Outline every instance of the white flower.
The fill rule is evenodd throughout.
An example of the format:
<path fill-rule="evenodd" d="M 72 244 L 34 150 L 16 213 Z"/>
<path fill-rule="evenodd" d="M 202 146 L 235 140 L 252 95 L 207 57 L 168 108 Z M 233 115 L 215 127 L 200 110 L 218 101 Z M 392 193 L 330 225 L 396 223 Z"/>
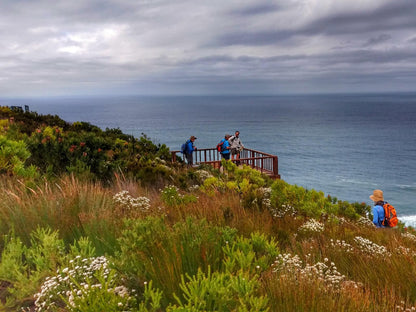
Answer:
<path fill-rule="evenodd" d="M 343 240 L 335 240 L 331 239 L 330 242 L 330 246 L 336 249 L 345 251 L 346 252 L 352 252 L 354 249 L 354 247 L 350 244 L 346 242 Z"/>
<path fill-rule="evenodd" d="M 284 204 L 277 208 L 273 207 L 269 207 L 269 209 L 273 217 L 278 218 L 282 218 L 287 215 L 295 216 L 297 214 L 297 210 L 292 206 L 288 204 Z"/>
<path fill-rule="evenodd" d="M 360 217 L 357 222 L 360 226 L 362 226 L 374 228 L 375 226 L 373 222 L 369 219 L 364 217 Z"/>
<path fill-rule="evenodd" d="M 403 237 L 410 240 L 414 242 L 416 242 L 416 237 L 415 235 L 408 232 L 403 233 L 401 234 L 402 236 Z"/>
<path fill-rule="evenodd" d="M 150 208 L 150 199 L 144 196 L 135 198 L 130 195 L 128 191 L 121 191 L 113 196 L 113 200 L 122 207 L 127 210 L 138 210 L 143 212 L 147 212 Z"/>
<path fill-rule="evenodd" d="M 387 248 L 374 243 L 368 239 L 358 236 L 354 238 L 354 240 L 357 244 L 360 250 L 364 253 L 371 256 L 371 255 L 376 256 L 390 256 L 390 254 L 387 250 Z"/>
<path fill-rule="evenodd" d="M 302 280 L 306 282 L 317 282 L 322 283 L 326 290 L 336 291 L 337 292 L 345 289 L 346 286 L 351 287 L 351 285 L 358 287 L 358 283 L 351 281 L 346 281 L 346 277 L 339 272 L 338 271 L 336 265 L 332 261 L 328 266 L 329 259 L 325 257 L 324 262 L 318 262 L 314 264 L 303 263 L 298 255 L 293 256 L 289 254 L 278 255 L 275 262 L 272 266 L 273 268 L 273 272 L 279 273 L 288 278 L 290 278 L 296 281 Z"/>
<path fill-rule="evenodd" d="M 198 177 L 199 178 L 204 181 L 204 180 L 209 178 L 213 176 L 207 171 L 203 170 L 198 170 L 195 172 Z"/>
<path fill-rule="evenodd" d="M 310 219 L 299 228 L 299 231 L 302 232 L 314 232 L 318 233 L 323 232 L 324 228 L 324 224 L 314 219 Z"/>
<path fill-rule="evenodd" d="M 69 261 L 70 267 L 57 272 L 56 276 L 46 278 L 44 283 L 41 286 L 41 292 L 35 295 L 35 312 L 41 312 L 46 307 L 52 307 L 63 295 L 71 307 L 75 307 L 75 295 L 80 296 L 94 288 L 102 288 L 101 284 L 90 285 L 89 283 L 94 280 L 96 271 L 102 270 L 103 277 L 108 280 L 110 271 L 108 267 L 108 261 L 105 256 L 94 258 L 82 259 L 78 256 L 74 259 Z M 118 286 L 111 290 L 120 297 L 130 297 L 128 289 L 123 286 Z M 78 284 L 82 289 L 77 288 Z M 76 281 L 77 285 L 73 282 Z"/>

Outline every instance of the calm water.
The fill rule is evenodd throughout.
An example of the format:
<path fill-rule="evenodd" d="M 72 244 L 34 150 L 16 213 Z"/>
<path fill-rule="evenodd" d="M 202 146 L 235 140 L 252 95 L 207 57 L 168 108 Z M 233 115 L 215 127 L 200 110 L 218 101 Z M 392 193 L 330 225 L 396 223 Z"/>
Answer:
<path fill-rule="evenodd" d="M 225 97 L 124 97 L 102 98 L 60 98 L 36 100 L 0 100 L 0 105 L 29 105 L 31 110 L 44 114 L 56 114 L 68 121 L 87 121 L 102 128 L 120 128 L 123 132 L 137 136 L 145 133 L 156 143 L 164 143 L 172 149 L 178 150 L 183 142 L 193 134 L 197 137 L 196 146 L 202 148 L 215 146 L 225 133 L 241 132 L 240 136 L 245 146 L 279 156 L 279 172 L 284 180 L 290 183 L 319 190 L 343 200 L 372 203 L 368 197 L 377 187 L 384 191 L 385 199 L 394 205 L 398 211 L 400 219 L 408 224 L 416 225 L 416 139 L 416 94 L 391 94 L 387 95 L 337 95 L 315 96 Z"/>

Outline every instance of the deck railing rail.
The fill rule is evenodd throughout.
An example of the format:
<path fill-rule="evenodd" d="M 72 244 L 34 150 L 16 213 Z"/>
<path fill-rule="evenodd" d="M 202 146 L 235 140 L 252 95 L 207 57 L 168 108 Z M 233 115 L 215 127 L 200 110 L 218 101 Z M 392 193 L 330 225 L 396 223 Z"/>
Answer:
<path fill-rule="evenodd" d="M 244 164 L 249 166 L 254 169 L 258 170 L 263 173 L 267 174 L 273 178 L 280 179 L 280 176 L 278 172 L 278 156 L 247 148 L 244 148 L 240 154 L 239 164 Z M 193 152 L 193 159 L 194 165 L 207 164 L 211 165 L 215 168 L 219 168 L 221 164 L 221 154 L 214 148 L 203 148 L 197 150 Z M 183 155 L 178 151 L 171 151 L 172 157 L 172 162 L 177 162 L 177 155 Z M 231 160 L 236 164 L 239 160 Z"/>

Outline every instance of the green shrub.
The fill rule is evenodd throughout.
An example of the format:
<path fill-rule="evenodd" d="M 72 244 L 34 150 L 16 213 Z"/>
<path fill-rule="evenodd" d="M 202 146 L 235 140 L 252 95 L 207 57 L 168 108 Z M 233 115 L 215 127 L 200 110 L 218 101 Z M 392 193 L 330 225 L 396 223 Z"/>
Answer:
<path fill-rule="evenodd" d="M 178 206 L 181 205 L 185 205 L 192 202 L 196 202 L 197 198 L 193 195 L 188 194 L 184 195 L 180 194 L 178 188 L 172 185 L 170 185 L 166 187 L 161 191 L 161 198 L 166 205 L 172 207 Z"/>
<path fill-rule="evenodd" d="M 77 256 L 70 260 L 68 266 L 58 270 L 57 274 L 46 279 L 41 288 L 41 292 L 35 295 L 36 299 L 35 306 L 38 311 L 71 311 L 77 312 L 112 311 L 124 311 L 136 305 L 135 298 L 117 277 L 115 270 L 110 268 L 108 260 L 104 257 L 90 258 L 84 258 Z"/>
<path fill-rule="evenodd" d="M 233 242 L 228 242 L 226 246 L 223 249 L 225 257 L 223 262 L 226 271 L 232 273 L 236 272 L 240 270 L 254 274 L 260 273 L 269 269 L 274 260 L 279 253 L 279 250 L 276 242 L 272 239 L 268 240 L 265 235 L 257 232 L 251 234 L 250 238 L 239 237 Z"/>
<path fill-rule="evenodd" d="M 22 244 L 21 240 L 12 233 L 4 237 L 4 248 L 1 256 L 0 269 L 0 280 L 7 281 L 10 285 L 7 290 L 3 295 L 4 308 L 17 308 L 21 303 L 30 305 L 31 301 L 24 300 L 32 296 L 36 291 L 40 281 L 57 268 L 64 263 L 66 258 L 63 241 L 58 238 L 58 232 L 54 232 L 49 229 L 38 228 L 31 236 L 31 246 L 26 246 Z"/>
<path fill-rule="evenodd" d="M 25 177 L 35 174 L 35 167 L 48 177 L 58 176 L 68 172 L 87 179 L 96 179 L 109 183 L 113 177 L 115 171 L 123 173 L 140 180 L 147 184 L 153 184 L 159 180 L 165 180 L 172 177 L 172 171 L 167 165 L 166 161 L 170 160 L 170 152 L 166 145 L 155 144 L 144 134 L 137 139 L 130 135 L 125 135 L 118 129 L 107 129 L 103 131 L 98 127 L 86 122 L 75 122 L 71 125 L 56 116 L 42 115 L 35 113 L 25 113 L 16 111 L 2 110 L 2 116 L 7 118 L 14 117 L 15 121 L 12 125 L 8 121 L 1 127 L 1 131 L 10 140 L 18 142 L 25 141 L 29 155 L 19 155 L 18 159 L 22 165 L 15 159 L 0 159 L 0 173 L 17 174 Z M 13 143 L 13 153 L 17 155 L 22 148 Z M 35 166 L 23 171 L 25 162 L 29 165 Z M 9 168 L 16 166 L 16 173 Z M 3 158 L 9 157 L 9 155 L 3 155 Z M 13 160 L 13 165 L 9 164 Z"/>
<path fill-rule="evenodd" d="M 330 214 L 342 215 L 351 219 L 357 219 L 360 215 L 365 216 L 370 212 L 371 208 L 364 203 L 361 204 L 357 203 L 352 204 L 345 201 L 340 201 L 329 196 L 327 198 L 322 191 L 308 190 L 302 187 L 295 185 L 291 185 L 281 180 L 276 180 L 271 187 L 271 207 L 276 211 L 272 214 L 282 216 L 288 213 L 295 213 L 305 216 L 317 218 L 323 215 Z"/>
<path fill-rule="evenodd" d="M 221 267 L 223 258 L 222 249 L 226 241 L 233 241 L 236 231 L 232 229 L 213 226 L 208 225 L 206 221 L 198 221 L 191 219 L 177 223 L 172 227 L 168 226 L 163 218 L 147 218 L 143 220 L 126 220 L 126 227 L 119 240 L 121 250 L 116 259 L 116 265 L 119 270 L 128 276 L 134 288 L 142 288 L 143 282 L 148 281 L 153 281 L 155 287 L 162 290 L 167 300 L 173 300 L 173 293 L 180 293 L 179 285 L 181 280 L 183 274 L 195 275 L 200 267 L 205 270 L 210 266 L 217 270 Z"/>
<path fill-rule="evenodd" d="M 25 167 L 25 161 L 30 157 L 30 153 L 23 141 L 15 141 L 7 139 L 4 135 L 0 135 L 0 174 L 15 175 L 22 177 L 29 178 L 33 178 L 37 177 L 37 169 L 33 166 Z"/>
<path fill-rule="evenodd" d="M 181 282 L 181 289 L 183 293 L 183 300 L 176 295 L 177 305 L 169 306 L 167 311 L 171 312 L 186 311 L 268 311 L 267 305 L 268 299 L 264 296 L 258 295 L 259 282 L 246 273 L 242 272 L 235 274 L 216 272 L 211 273 L 209 268 L 206 274 L 199 269 L 195 276 L 186 275 L 187 281 L 183 276 Z"/>

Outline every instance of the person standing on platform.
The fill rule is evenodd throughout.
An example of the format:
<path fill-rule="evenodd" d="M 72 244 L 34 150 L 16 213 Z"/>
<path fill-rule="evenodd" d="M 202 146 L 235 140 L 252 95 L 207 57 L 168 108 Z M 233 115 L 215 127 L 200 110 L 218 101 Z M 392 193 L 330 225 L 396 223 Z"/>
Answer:
<path fill-rule="evenodd" d="M 186 143 L 184 148 L 183 153 L 187 162 L 188 166 L 192 166 L 193 164 L 193 152 L 197 150 L 197 149 L 194 145 L 195 140 L 198 139 L 194 136 L 191 136 L 189 140 L 188 139 Z"/>
<path fill-rule="evenodd" d="M 240 154 L 244 147 L 239 136 L 240 132 L 236 130 L 235 135 L 234 135 L 229 138 L 229 140 L 231 147 L 231 160 L 236 160 L 236 164 L 239 165 Z"/>
<path fill-rule="evenodd" d="M 221 140 L 219 144 L 221 144 L 221 149 L 220 153 L 223 159 L 229 160 L 230 158 L 230 154 L 231 146 L 229 141 L 228 141 L 231 136 L 232 135 L 226 134 L 224 138 L 224 139 Z"/>

